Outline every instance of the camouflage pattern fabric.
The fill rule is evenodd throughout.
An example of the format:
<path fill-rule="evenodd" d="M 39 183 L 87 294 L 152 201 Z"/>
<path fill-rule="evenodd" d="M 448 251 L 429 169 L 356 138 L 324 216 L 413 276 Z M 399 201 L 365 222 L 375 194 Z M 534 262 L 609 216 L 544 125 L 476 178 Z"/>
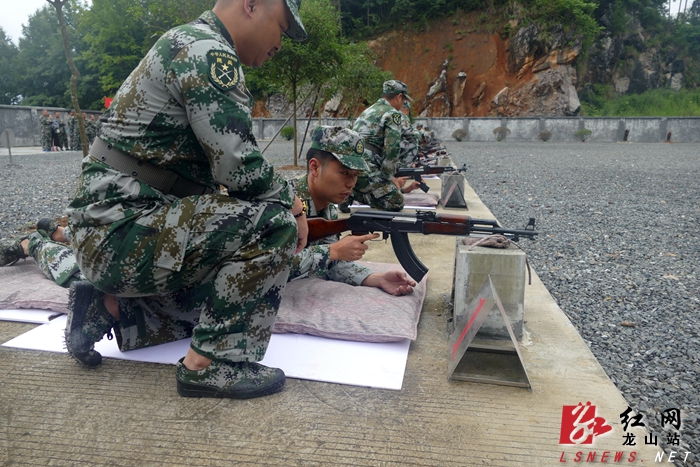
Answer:
<path fill-rule="evenodd" d="M 88 120 L 85 122 L 86 130 L 86 135 L 88 140 L 88 144 L 91 145 L 97 135 L 97 131 L 96 122 L 93 120 Z"/>
<path fill-rule="evenodd" d="M 402 113 L 402 120 L 401 125 L 402 133 L 400 145 L 399 167 L 411 167 L 418 158 L 419 145 L 418 144 L 415 136 L 415 132 L 408 116 Z"/>
<path fill-rule="evenodd" d="M 209 10 L 192 23 L 174 28 L 161 37 L 119 89 L 109 109 L 105 112 L 100 137 L 116 148 L 149 163 L 166 168 L 191 181 L 218 190 L 219 184 L 227 187 L 228 197 L 219 193 L 176 199 L 89 157 L 85 159 L 76 194 L 67 211 L 73 233 L 72 244 L 81 271 L 98 289 L 118 297 L 121 319 L 116 331 L 122 350 L 163 343 L 192 335 L 191 348 L 203 356 L 222 361 L 258 361 L 264 356 L 296 244 L 296 222 L 290 212 L 294 199 L 293 190 L 261 155 L 252 132 L 251 99 L 231 37 L 215 14 Z"/>
<path fill-rule="evenodd" d="M 398 189 L 391 181 L 401 161 L 402 113 L 394 109 L 384 98 L 380 98 L 377 102 L 365 110 L 358 118 L 353 126 L 353 130 L 362 136 L 364 141 L 379 149 L 381 153 L 371 155 L 367 161 L 371 171 L 360 176 L 350 198 L 370 205 L 376 209 L 395 211 L 403 210 L 404 202 L 403 197 Z"/>
<path fill-rule="evenodd" d="M 76 116 L 69 117 L 70 141 L 70 150 L 77 151 L 82 150 L 82 146 L 80 133 L 78 120 Z"/>
<path fill-rule="evenodd" d="M 85 280 L 78 267 L 72 249 L 65 244 L 53 241 L 42 231 L 36 231 L 29 236 L 28 253 L 33 257 L 45 276 L 59 285 L 68 288 L 72 282 L 80 280 Z"/>
<path fill-rule="evenodd" d="M 51 121 L 49 117 L 42 115 L 39 116 L 40 130 L 41 130 L 40 143 L 44 151 L 50 151 L 52 144 Z"/>
<path fill-rule="evenodd" d="M 58 139 L 58 146 L 63 149 L 68 149 L 67 137 L 66 130 L 66 123 L 62 119 L 54 117 L 59 126 L 58 135 L 57 133 Z"/>
<path fill-rule="evenodd" d="M 295 255 L 292 264 L 289 280 L 301 279 L 313 276 L 318 276 L 330 280 L 358 286 L 373 272 L 351 261 L 330 261 L 330 244 L 337 242 L 341 236 L 334 235 L 308 244 L 302 251 Z M 307 218 L 323 218 L 327 220 L 338 220 L 338 211 L 336 206 L 332 203 L 326 208 L 319 212 L 316 208 L 309 190 L 307 176 L 305 175 L 294 181 L 294 191 L 299 198 L 305 202 Z"/>

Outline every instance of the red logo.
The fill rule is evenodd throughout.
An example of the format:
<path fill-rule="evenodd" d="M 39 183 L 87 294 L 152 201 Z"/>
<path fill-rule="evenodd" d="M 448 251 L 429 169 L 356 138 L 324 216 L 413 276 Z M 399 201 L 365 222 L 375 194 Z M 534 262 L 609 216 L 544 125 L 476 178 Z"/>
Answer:
<path fill-rule="evenodd" d="M 578 445 L 593 444 L 594 437 L 610 432 L 612 428 L 603 417 L 596 416 L 596 407 L 589 401 L 584 405 L 580 402 L 575 406 L 563 406 L 562 413 L 562 419 L 559 444 L 573 444 Z"/>

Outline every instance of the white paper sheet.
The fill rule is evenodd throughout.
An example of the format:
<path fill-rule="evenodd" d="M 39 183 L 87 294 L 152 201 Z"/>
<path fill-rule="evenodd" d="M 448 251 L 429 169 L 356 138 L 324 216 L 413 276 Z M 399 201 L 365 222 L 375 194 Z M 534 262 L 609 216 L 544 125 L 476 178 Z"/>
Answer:
<path fill-rule="evenodd" d="M 0 310 L 0 321 L 9 321 L 42 324 L 50 322 L 52 319 L 60 317 L 63 313 L 53 311 L 26 309 L 14 309 L 12 310 Z"/>
<path fill-rule="evenodd" d="M 345 341 L 298 334 L 273 334 L 263 364 L 282 369 L 288 377 L 343 384 L 401 390 L 410 343 L 408 339 L 392 343 L 369 343 Z M 189 339 L 143 349 L 120 352 L 115 341 L 104 338 L 94 346 L 104 357 L 164 364 L 175 364 L 186 353 L 190 343 Z M 3 344 L 6 347 L 66 353 L 63 342 L 66 316 L 61 316 Z"/>
<path fill-rule="evenodd" d="M 405 205 L 403 209 L 418 210 L 436 210 L 436 206 L 421 206 Z M 368 205 L 362 204 L 353 204 L 349 207 L 353 208 L 360 209 L 370 209 L 372 208 Z"/>

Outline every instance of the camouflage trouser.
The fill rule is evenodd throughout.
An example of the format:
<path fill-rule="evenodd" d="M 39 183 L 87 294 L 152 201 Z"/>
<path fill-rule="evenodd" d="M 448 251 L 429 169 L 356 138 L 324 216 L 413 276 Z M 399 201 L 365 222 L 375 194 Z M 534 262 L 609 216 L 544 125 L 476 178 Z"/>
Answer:
<path fill-rule="evenodd" d="M 352 193 L 347 202 L 350 204 L 355 200 L 362 204 L 366 204 L 375 209 L 387 211 L 399 211 L 403 209 L 404 205 L 404 198 L 402 194 L 393 182 L 378 175 L 371 174 L 369 175 L 360 175 L 354 188 Z"/>
<path fill-rule="evenodd" d="M 50 150 L 52 146 L 52 133 L 50 129 L 51 128 L 42 128 L 40 143 L 42 147 L 43 150 Z"/>
<path fill-rule="evenodd" d="M 80 280 L 85 280 L 79 269 L 71 248 L 65 244 L 53 241 L 41 231 L 37 231 L 30 235 L 28 249 L 29 254 L 33 257 L 46 277 L 63 287 L 69 287 L 72 282 Z"/>
<path fill-rule="evenodd" d="M 170 205 L 160 205 L 133 221 L 123 221 L 98 227 L 74 229 L 73 238 L 77 261 L 88 280 L 101 290 L 118 297 L 121 319 L 116 333 L 121 350 L 126 350 L 160 344 L 192 336 L 191 348 L 201 355 L 217 360 L 238 361 L 258 361 L 264 357 L 288 274 L 297 239 L 296 222 L 288 210 L 275 203 L 249 202 L 215 194 L 183 198 Z"/>

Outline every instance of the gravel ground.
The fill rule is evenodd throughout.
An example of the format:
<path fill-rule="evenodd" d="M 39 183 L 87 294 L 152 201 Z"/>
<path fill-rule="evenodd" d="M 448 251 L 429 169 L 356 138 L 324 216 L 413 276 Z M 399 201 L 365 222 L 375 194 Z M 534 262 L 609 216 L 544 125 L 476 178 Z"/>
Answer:
<path fill-rule="evenodd" d="M 635 411 L 646 416 L 645 422 L 667 451 L 692 452 L 684 465 L 700 466 L 700 383 L 699 290 L 700 245 L 698 241 L 700 212 L 700 146 L 687 144 L 606 144 L 506 143 L 446 143 L 456 164 L 467 163 L 469 183 L 503 225 L 510 228 L 522 228 L 529 217 L 536 217 L 541 236 L 536 242 L 521 241 L 537 273 Z M 9 166 L 6 151 L 0 157 L 0 237 L 12 236 L 44 216 L 60 216 L 72 197 L 82 155 L 75 152 L 13 155 L 15 166 Z M 679 446 L 669 445 L 666 431 L 661 428 L 661 412 L 672 407 L 682 409 L 684 417 Z M 291 142 L 273 143 L 264 155 L 276 166 L 292 164 Z M 284 171 L 287 177 L 298 175 L 300 171 Z"/>
<path fill-rule="evenodd" d="M 667 451 L 691 451 L 687 462 L 676 465 L 700 465 L 700 428 L 698 422 L 700 415 L 700 281 L 698 277 L 700 213 L 700 149 L 699 145 L 632 144 L 479 143 L 449 142 L 447 146 L 458 166 L 467 163 L 469 183 L 503 225 L 510 228 L 522 228 L 530 217 L 535 217 L 541 234 L 535 242 L 521 241 L 540 278 L 587 343 L 607 373 L 624 395 L 632 409 L 646 416 L 647 425 Z M 679 446 L 669 446 L 666 432 L 661 427 L 661 412 L 670 408 L 681 408 L 684 417 Z"/>

